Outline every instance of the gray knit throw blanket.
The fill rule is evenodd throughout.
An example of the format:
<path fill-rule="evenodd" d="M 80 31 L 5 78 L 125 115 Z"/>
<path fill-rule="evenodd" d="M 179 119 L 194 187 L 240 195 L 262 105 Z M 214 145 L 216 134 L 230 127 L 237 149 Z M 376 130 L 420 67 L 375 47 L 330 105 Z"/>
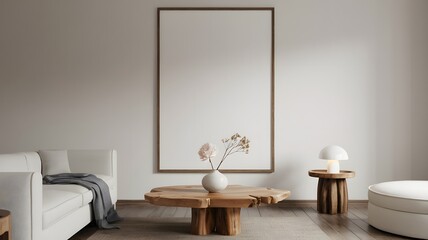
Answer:
<path fill-rule="evenodd" d="M 60 173 L 62 174 L 48 175 L 43 178 L 45 184 L 74 184 L 82 186 L 92 191 L 93 197 L 92 206 L 95 220 L 98 228 L 103 229 L 107 229 L 120 228 L 109 223 L 111 223 L 121 220 L 113 206 L 111 199 L 108 185 L 101 179 L 92 174 L 82 173 Z"/>

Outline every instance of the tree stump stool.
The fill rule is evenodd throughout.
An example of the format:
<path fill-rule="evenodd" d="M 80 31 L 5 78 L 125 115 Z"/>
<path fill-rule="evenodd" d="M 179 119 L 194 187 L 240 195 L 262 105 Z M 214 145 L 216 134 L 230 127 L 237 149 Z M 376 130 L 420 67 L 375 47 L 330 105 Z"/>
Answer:
<path fill-rule="evenodd" d="M 11 226 L 10 213 L 9 211 L 0 209 L 0 240 L 10 240 L 11 238 Z"/>
<path fill-rule="evenodd" d="M 319 178 L 318 184 L 317 197 L 317 209 L 319 213 L 336 214 L 340 214 L 348 212 L 348 194 L 347 187 L 346 178 L 350 178 L 355 176 L 355 172 L 343 170 L 338 173 L 329 173 L 325 170 L 312 170 L 308 172 L 309 176 Z"/>

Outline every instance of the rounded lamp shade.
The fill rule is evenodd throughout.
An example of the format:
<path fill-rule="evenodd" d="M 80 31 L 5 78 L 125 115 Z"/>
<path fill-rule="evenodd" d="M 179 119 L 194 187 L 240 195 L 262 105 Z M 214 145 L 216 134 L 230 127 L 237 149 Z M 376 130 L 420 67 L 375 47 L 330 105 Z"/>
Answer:
<path fill-rule="evenodd" d="M 331 160 L 348 160 L 348 155 L 346 151 L 341 147 L 336 145 L 329 145 L 322 149 L 320 153 L 319 152 L 319 157 L 320 159 Z"/>

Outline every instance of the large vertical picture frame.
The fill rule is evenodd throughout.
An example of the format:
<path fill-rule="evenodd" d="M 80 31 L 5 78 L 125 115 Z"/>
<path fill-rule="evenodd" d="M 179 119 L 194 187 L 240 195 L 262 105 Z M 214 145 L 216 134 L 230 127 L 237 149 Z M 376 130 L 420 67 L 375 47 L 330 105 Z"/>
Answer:
<path fill-rule="evenodd" d="M 161 172 L 208 172 L 211 168 L 209 163 L 199 159 L 198 151 L 203 143 L 214 143 L 217 147 L 217 155 L 213 160 L 213 164 L 217 165 L 221 159 L 224 150 L 221 140 L 237 133 L 250 139 L 250 149 L 248 154 L 239 153 L 229 156 L 220 168 L 221 172 L 252 173 L 270 173 L 274 171 L 274 8 L 158 8 L 157 21 L 157 39 L 158 117 L 157 171 Z"/>

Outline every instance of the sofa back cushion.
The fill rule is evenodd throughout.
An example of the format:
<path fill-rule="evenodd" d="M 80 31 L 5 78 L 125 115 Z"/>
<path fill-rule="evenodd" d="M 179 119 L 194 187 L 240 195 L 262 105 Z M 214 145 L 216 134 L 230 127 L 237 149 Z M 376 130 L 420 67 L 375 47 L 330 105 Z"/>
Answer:
<path fill-rule="evenodd" d="M 41 150 L 37 153 L 39 153 L 42 163 L 42 172 L 43 176 L 49 175 L 53 175 L 63 173 L 70 173 L 70 169 L 69 164 L 67 150 Z"/>
<path fill-rule="evenodd" d="M 20 152 L 22 153 L 4 154 L 0 154 L 0 172 L 41 172 L 41 161 L 39 155 L 35 152 Z"/>
<path fill-rule="evenodd" d="M 112 176 L 116 179 L 116 166 L 112 165 L 116 163 L 117 154 L 115 150 L 94 150 L 68 150 L 68 156 L 71 172 L 84 173 L 89 171 L 94 174 L 100 174 L 105 175 Z M 105 164 L 109 162 L 111 164 Z"/>

